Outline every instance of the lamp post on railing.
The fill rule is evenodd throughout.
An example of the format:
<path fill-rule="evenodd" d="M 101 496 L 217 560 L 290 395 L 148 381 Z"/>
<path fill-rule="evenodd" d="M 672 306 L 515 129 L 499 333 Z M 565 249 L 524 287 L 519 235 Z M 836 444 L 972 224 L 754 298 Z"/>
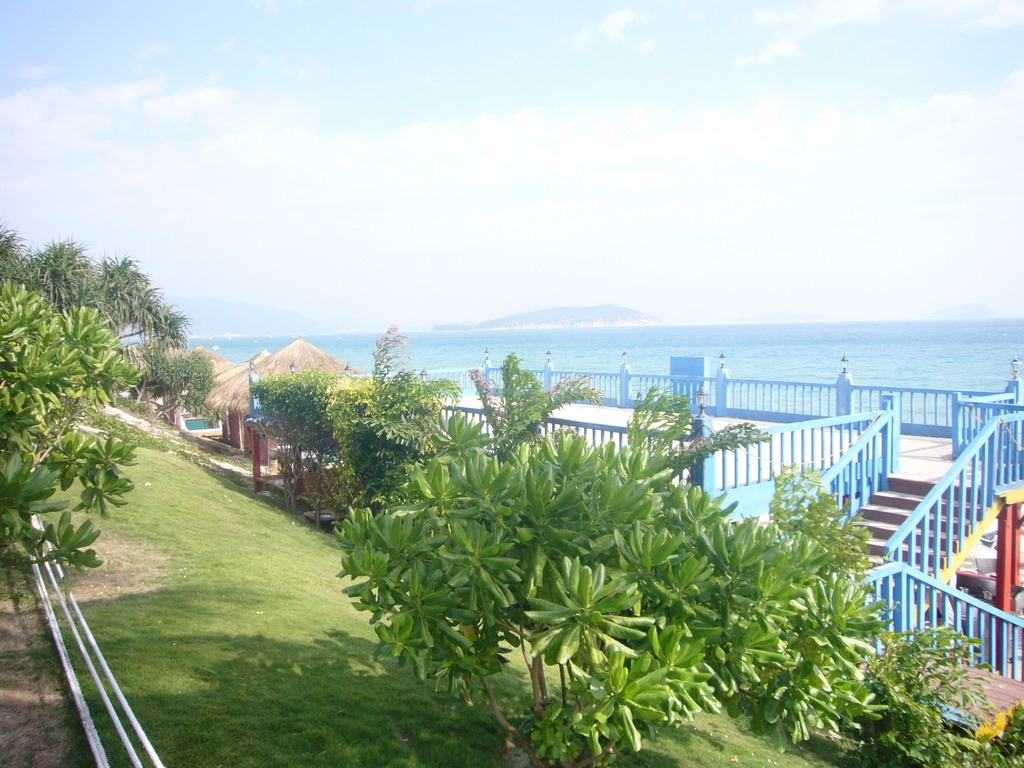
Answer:
<path fill-rule="evenodd" d="M 689 439 L 694 444 L 699 444 L 705 441 L 713 431 L 713 419 L 706 415 L 709 393 L 703 381 L 695 394 L 694 400 L 698 408 L 698 413 L 692 422 L 692 432 Z M 716 484 L 714 456 L 710 456 L 700 464 L 691 468 L 690 473 L 690 479 L 691 485 L 701 486 L 705 491 L 715 493 Z"/>
<path fill-rule="evenodd" d="M 731 403 L 729 388 L 730 375 L 726 367 L 726 356 L 723 349 L 718 358 L 719 362 L 719 367 L 716 372 L 716 396 L 714 414 L 719 417 L 728 417 Z"/>
<path fill-rule="evenodd" d="M 622 354 L 622 361 L 619 374 L 620 379 L 619 384 L 619 390 L 617 402 L 618 407 L 624 408 L 630 406 L 630 383 L 631 369 L 628 359 L 628 353 L 625 349 Z"/>
<path fill-rule="evenodd" d="M 484 355 L 484 359 L 482 365 L 483 373 L 483 377 L 485 381 L 490 381 L 490 371 L 492 364 L 489 355 L 489 350 L 485 348 Z"/>
<path fill-rule="evenodd" d="M 419 376 L 421 381 L 425 383 L 429 380 L 429 376 L 428 372 L 425 368 L 421 370 Z"/>
<path fill-rule="evenodd" d="M 1024 404 L 1024 380 L 1020 377 L 1021 367 L 1021 362 L 1016 355 L 1011 362 L 1011 378 L 1008 383 L 1005 391 L 1014 395 L 1014 403 L 1019 405 Z"/>
<path fill-rule="evenodd" d="M 700 387 L 696 393 L 695 398 L 699 411 L 698 418 L 702 420 L 705 416 L 705 412 L 708 402 L 708 392 L 704 383 L 701 383 Z"/>
<path fill-rule="evenodd" d="M 543 370 L 543 385 L 546 390 L 548 390 L 552 387 L 553 381 L 553 371 L 552 354 L 550 350 L 545 353 L 546 361 Z"/>
<path fill-rule="evenodd" d="M 854 382 L 849 373 L 849 361 L 845 353 L 840 361 L 841 365 L 841 370 L 837 379 L 836 386 L 836 416 L 845 416 L 852 414 L 852 398 Z"/>

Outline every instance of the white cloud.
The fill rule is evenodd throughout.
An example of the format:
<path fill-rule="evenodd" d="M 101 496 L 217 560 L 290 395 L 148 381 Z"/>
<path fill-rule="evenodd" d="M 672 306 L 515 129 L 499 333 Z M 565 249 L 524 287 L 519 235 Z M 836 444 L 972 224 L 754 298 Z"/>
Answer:
<path fill-rule="evenodd" d="M 135 55 L 137 59 L 141 59 L 157 57 L 165 55 L 169 50 L 169 46 L 165 43 L 152 43 L 141 47 L 136 51 Z"/>
<path fill-rule="evenodd" d="M 593 43 L 593 37 L 591 28 L 587 26 L 571 36 L 571 40 L 575 49 L 580 51 L 584 51 L 590 48 Z"/>
<path fill-rule="evenodd" d="M 681 254 L 729 261 L 731 304 L 753 306 L 766 293 L 765 266 L 793 281 L 809 271 L 823 285 L 853 257 L 864 271 L 892 270 L 894 293 L 901 277 L 913 278 L 908 252 L 929 253 L 939 264 L 969 252 L 980 270 L 1000 265 L 1008 283 L 1024 281 L 1024 264 L 1014 257 L 1015 210 L 1024 202 L 1018 181 L 1024 173 L 1018 138 L 1024 134 L 1024 69 L 995 91 L 952 93 L 894 103 L 888 109 L 853 113 L 829 104 L 802 105 L 774 98 L 723 110 L 627 109 L 598 112 L 521 109 L 366 133 L 317 126 L 317 106 L 274 93 L 240 91 L 206 85 L 174 90 L 155 79 L 98 87 L 39 85 L 0 100 L 0 207 L 13 225 L 52 236 L 51 222 L 102 249 L 136 252 L 170 292 L 188 294 L 188 278 L 268 304 L 277 296 L 302 296 L 309 307 L 332 307 L 341 285 L 352 314 L 373 321 L 402 320 L 395 310 L 451 291 L 440 263 L 461 267 L 487 259 L 516 258 L 502 295 L 525 295 L 538 272 L 558 291 L 589 280 L 587 266 L 620 264 L 623 252 L 631 254 L 629 272 L 616 282 L 625 292 L 634 276 L 655 310 L 678 300 Z M 497 315 L 492 291 L 476 290 L 458 298 L 466 317 Z M 383 268 L 405 277 L 383 305 L 369 287 L 380 283 Z M 883 286 L 857 312 L 882 311 L 898 297 Z M 836 251 L 833 259 L 819 259 L 823 246 Z"/>
<path fill-rule="evenodd" d="M 620 42 L 624 39 L 625 31 L 628 27 L 645 22 L 647 18 L 646 14 L 626 8 L 614 11 L 604 18 L 597 26 L 597 30 L 611 42 Z"/>
<path fill-rule="evenodd" d="M 781 58 L 793 58 L 801 56 L 802 52 L 797 44 L 791 40 L 780 40 L 767 43 L 760 53 L 754 56 L 744 57 L 738 57 L 734 62 L 734 67 L 741 68 L 755 64 L 770 64 Z"/>
<path fill-rule="evenodd" d="M 231 39 L 224 42 L 214 46 L 213 51 L 216 53 L 225 53 L 231 50 L 235 47 L 237 43 L 237 39 Z"/>
<path fill-rule="evenodd" d="M 45 79 L 58 74 L 62 71 L 60 67 L 53 66 L 31 65 L 24 65 L 16 68 L 14 72 L 15 76 L 24 79 L 37 81 Z"/>
<path fill-rule="evenodd" d="M 1024 0 L 807 0 L 791 7 L 755 11 L 752 16 L 760 25 L 784 31 L 788 37 L 799 40 L 826 30 L 852 24 L 873 24 L 897 16 L 939 19 L 985 28 L 1005 28 L 1024 24 Z"/>
<path fill-rule="evenodd" d="M 922 15 L 960 21 L 974 26 L 986 28 L 1006 28 L 1024 24 L 1024 0 L 903 0 L 896 6 Z"/>

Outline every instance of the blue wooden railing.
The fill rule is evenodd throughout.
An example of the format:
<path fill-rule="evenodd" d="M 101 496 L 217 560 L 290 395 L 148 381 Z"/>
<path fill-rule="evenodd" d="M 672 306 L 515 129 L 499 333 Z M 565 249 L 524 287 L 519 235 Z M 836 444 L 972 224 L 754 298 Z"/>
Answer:
<path fill-rule="evenodd" d="M 884 546 L 884 558 L 898 560 L 937 578 L 951 561 L 958 547 L 986 517 L 987 511 L 994 503 L 998 491 L 1024 481 L 1024 412 L 988 420 L 945 474 Z"/>
<path fill-rule="evenodd" d="M 541 425 L 541 433 L 545 435 L 564 430 L 584 436 L 590 446 L 597 446 L 605 442 L 614 442 L 618 448 L 628 444 L 627 435 L 628 429 L 624 426 L 611 425 L 551 417 Z M 485 421 L 483 409 L 469 406 L 448 406 L 443 409 L 443 415 L 449 416 L 457 412 L 465 415 L 471 423 L 479 423 Z M 485 423 L 485 431 L 489 431 Z"/>
<path fill-rule="evenodd" d="M 714 495 L 725 494 L 725 504 L 737 504 L 736 515 L 740 517 L 765 514 L 775 490 L 774 478 L 786 467 L 814 470 L 828 477 L 829 487 L 842 498 L 858 488 L 881 488 L 897 460 L 893 453 L 898 451 L 894 414 L 891 410 L 812 420 L 763 429 L 771 437 L 771 441 L 729 451 L 720 451 L 708 458 L 703 467 L 702 488 Z M 862 458 L 871 458 L 871 464 L 860 467 L 850 466 L 847 456 L 851 452 Z"/>
<path fill-rule="evenodd" d="M 900 415 L 900 429 L 903 434 L 951 438 L 962 447 L 976 431 L 964 409 L 967 405 L 991 409 L 997 403 L 1003 406 L 1024 405 L 1024 382 L 1014 379 L 1003 393 L 913 387 L 858 385 L 847 372 L 840 373 L 835 383 L 733 378 L 723 366 L 709 376 L 634 373 L 626 363 L 617 372 L 556 370 L 549 361 L 543 368 L 530 371 L 548 388 L 568 376 L 589 376 L 591 385 L 600 390 L 605 406 L 634 407 L 637 399 L 653 388 L 687 395 L 692 401 L 701 386 L 708 394 L 707 414 L 713 416 L 786 423 L 883 410 L 885 401 L 891 401 Z M 472 393 L 473 389 L 466 373 L 450 371 L 430 373 L 431 378 L 445 377 L 457 381 L 465 393 Z M 500 388 L 500 369 L 487 363 L 481 372 Z"/>
<path fill-rule="evenodd" d="M 984 396 L 958 396 L 953 403 L 953 455 L 958 456 L 990 419 L 1024 411 L 1024 405 L 1015 403 L 1015 392 L 1007 392 Z"/>
<path fill-rule="evenodd" d="M 865 579 L 873 588 L 876 599 L 886 603 L 887 618 L 893 631 L 900 632 L 944 625 L 951 626 L 964 635 L 981 641 L 972 649 L 974 665 L 988 664 L 996 673 L 1018 680 L 1024 680 L 1024 658 L 1021 651 L 1024 638 L 1024 619 L 1002 611 L 953 587 L 914 569 L 906 563 L 888 563 L 870 572 Z"/>
<path fill-rule="evenodd" d="M 900 422 L 894 409 L 892 398 L 882 401 L 887 406 L 832 465 L 820 475 L 822 483 L 845 507 L 848 517 L 854 517 L 876 492 L 887 490 L 889 476 L 899 470 L 899 454 Z"/>

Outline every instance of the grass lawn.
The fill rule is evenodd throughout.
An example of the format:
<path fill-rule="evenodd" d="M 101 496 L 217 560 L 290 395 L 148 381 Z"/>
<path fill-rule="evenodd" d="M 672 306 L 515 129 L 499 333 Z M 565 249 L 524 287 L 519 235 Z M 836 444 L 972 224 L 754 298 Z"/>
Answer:
<path fill-rule="evenodd" d="M 168 453 L 139 449 L 139 464 L 130 470 L 136 485 L 129 504 L 98 524 L 103 533 L 96 546 L 105 566 L 75 578 L 74 590 L 116 676 L 167 767 L 306 766 L 511 766 L 500 732 L 482 706 L 472 706 L 371 658 L 375 640 L 364 615 L 356 612 L 341 591 L 339 550 L 332 540 L 229 480 Z M 725 715 L 706 717 L 665 735 L 638 756 L 620 762 L 624 766 L 732 768 L 736 766 L 792 767 L 841 765 L 840 756 L 826 740 L 780 754 Z M 525 676 L 515 670 L 507 674 L 514 690 L 525 693 Z M 91 690 L 93 712 L 103 709 Z"/>

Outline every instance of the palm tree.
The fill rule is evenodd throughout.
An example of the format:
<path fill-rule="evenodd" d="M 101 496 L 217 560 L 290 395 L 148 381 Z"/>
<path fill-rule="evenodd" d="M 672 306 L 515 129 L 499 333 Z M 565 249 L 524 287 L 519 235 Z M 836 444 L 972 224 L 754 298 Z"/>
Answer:
<path fill-rule="evenodd" d="M 48 243 L 41 249 L 29 253 L 26 262 L 26 273 L 25 283 L 28 288 L 40 294 L 62 314 L 77 306 L 95 306 L 94 297 L 98 272 L 97 265 L 87 256 L 83 245 L 70 240 Z"/>
<path fill-rule="evenodd" d="M 0 279 L 11 279 L 42 295 L 62 314 L 76 305 L 96 309 L 107 319 L 113 331 L 123 341 L 127 356 L 137 363 L 141 359 L 136 346 L 187 347 L 189 319 L 166 301 L 134 259 L 127 257 L 105 257 L 97 263 L 87 255 L 85 246 L 72 240 L 49 243 L 41 249 L 27 251 L 18 233 L 0 224 Z"/>

